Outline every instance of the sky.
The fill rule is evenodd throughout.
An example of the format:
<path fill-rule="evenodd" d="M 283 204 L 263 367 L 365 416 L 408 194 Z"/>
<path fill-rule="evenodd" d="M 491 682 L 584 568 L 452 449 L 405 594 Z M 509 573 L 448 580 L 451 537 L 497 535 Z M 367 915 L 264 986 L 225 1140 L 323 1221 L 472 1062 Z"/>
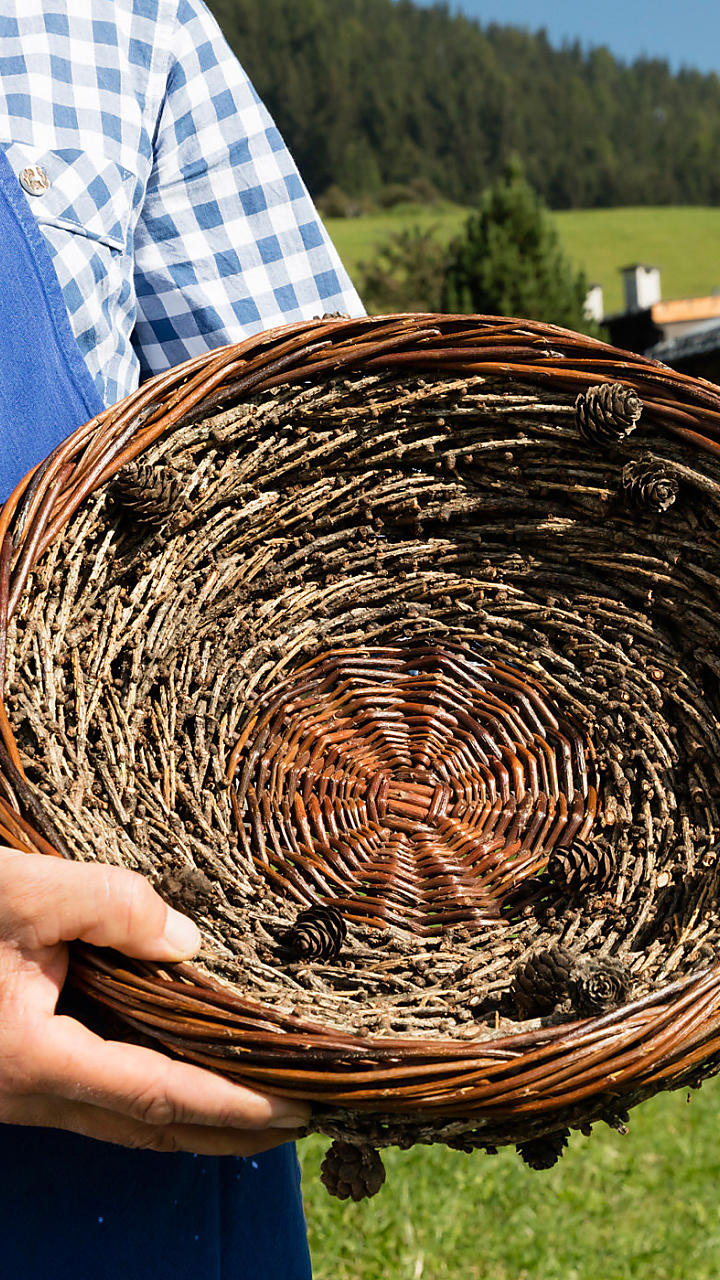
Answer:
<path fill-rule="evenodd" d="M 544 27 L 552 43 L 559 46 L 565 40 L 580 40 L 583 47 L 604 44 L 618 57 L 628 62 L 642 56 L 659 57 L 668 61 L 674 71 L 684 66 L 720 73 L 720 0 L 449 0 L 450 8 L 477 19 L 484 24 L 492 22 L 535 30 Z M 427 7 L 434 0 L 414 0 Z"/>

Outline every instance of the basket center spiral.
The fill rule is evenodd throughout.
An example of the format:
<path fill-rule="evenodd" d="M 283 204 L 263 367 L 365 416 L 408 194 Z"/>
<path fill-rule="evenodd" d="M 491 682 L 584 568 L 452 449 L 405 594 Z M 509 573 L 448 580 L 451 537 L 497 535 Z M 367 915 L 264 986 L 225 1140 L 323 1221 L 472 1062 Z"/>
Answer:
<path fill-rule="evenodd" d="M 498 918 L 520 887 L 545 868 L 550 850 L 589 836 L 598 805 L 593 746 L 538 681 L 507 663 L 491 661 L 463 646 L 408 643 L 397 646 L 322 652 L 249 713 L 230 761 L 232 804 L 243 850 L 276 890 L 288 893 L 302 904 L 327 899 L 357 923 L 379 926 L 388 923 L 425 936 L 444 926 L 477 929 Z"/>

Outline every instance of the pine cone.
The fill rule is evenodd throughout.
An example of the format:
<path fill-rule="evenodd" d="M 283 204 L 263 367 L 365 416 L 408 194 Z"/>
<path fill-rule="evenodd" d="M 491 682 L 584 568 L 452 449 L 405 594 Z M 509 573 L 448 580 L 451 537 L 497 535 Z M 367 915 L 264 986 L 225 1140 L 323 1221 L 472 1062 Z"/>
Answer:
<path fill-rule="evenodd" d="M 466 1154 L 470 1154 L 476 1151 L 481 1150 L 488 1154 L 496 1154 L 497 1149 L 487 1145 L 487 1137 L 475 1132 L 467 1132 L 465 1133 L 444 1139 L 444 1145 L 451 1149 L 460 1151 Z"/>
<path fill-rule="evenodd" d="M 633 431 L 641 415 L 643 406 L 634 390 L 620 383 L 605 383 L 593 386 L 578 395 L 575 404 L 577 426 L 582 437 L 589 442 L 597 444 L 616 443 Z"/>
<path fill-rule="evenodd" d="M 456 1136 L 445 1139 L 445 1144 L 449 1149 L 461 1151 L 466 1154 L 471 1154 L 476 1150 L 475 1146 L 468 1136 Z"/>
<path fill-rule="evenodd" d="M 182 505 L 183 484 L 179 476 L 172 468 L 164 466 L 153 467 L 145 463 L 131 462 L 119 471 L 113 482 L 113 495 L 125 514 L 138 524 L 154 525 L 162 523 L 168 515 Z"/>
<path fill-rule="evenodd" d="M 344 1141 L 334 1140 L 321 1165 L 321 1181 L 330 1194 L 342 1200 L 351 1199 L 356 1202 L 374 1195 L 378 1192 L 385 1181 L 386 1174 L 379 1152 L 367 1144 L 354 1144 Z"/>
<path fill-rule="evenodd" d="M 663 513 L 675 502 L 679 488 L 677 478 L 665 464 L 646 453 L 638 459 L 628 462 L 622 469 L 622 486 L 629 499 L 636 505 L 658 514 Z"/>
<path fill-rule="evenodd" d="M 576 968 L 570 983 L 570 992 L 575 1009 L 583 1016 L 590 1016 L 611 1010 L 626 1001 L 630 988 L 630 980 L 626 968 L 618 961 L 611 958 L 598 958 L 582 961 Z"/>
<path fill-rule="evenodd" d="M 610 879 L 614 865 L 610 849 L 587 845 L 576 839 L 569 848 L 556 848 L 550 855 L 547 865 L 547 876 L 555 886 L 576 893 L 587 887 L 599 888 L 606 884 Z"/>
<path fill-rule="evenodd" d="M 301 912 L 293 925 L 283 937 L 283 945 L 297 960 L 332 960 L 338 956 L 347 935 L 347 928 L 345 920 L 337 909 L 331 906 L 318 905 Z"/>
<path fill-rule="evenodd" d="M 516 969 L 511 993 L 520 1012 L 529 1017 L 542 1016 L 551 1012 L 566 994 L 574 964 L 572 956 L 562 948 L 555 946 L 531 955 L 527 961 Z"/>
<path fill-rule="evenodd" d="M 551 1168 L 561 1157 L 568 1142 L 570 1134 L 569 1129 L 564 1128 L 527 1141 L 518 1145 L 517 1150 L 524 1162 L 536 1171 Z"/>
<path fill-rule="evenodd" d="M 628 1127 L 630 1119 L 628 1111 L 619 1104 L 615 1104 L 603 1112 L 599 1118 L 605 1122 L 608 1126 L 624 1136 L 629 1132 Z"/>

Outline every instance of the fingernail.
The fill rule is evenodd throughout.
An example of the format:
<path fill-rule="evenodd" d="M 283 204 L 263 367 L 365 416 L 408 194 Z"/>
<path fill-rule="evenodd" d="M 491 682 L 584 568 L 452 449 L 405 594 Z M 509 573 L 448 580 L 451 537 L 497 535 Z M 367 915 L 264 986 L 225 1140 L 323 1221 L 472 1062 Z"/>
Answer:
<path fill-rule="evenodd" d="M 310 1111 L 303 1113 L 298 1111 L 293 1114 L 273 1117 L 268 1123 L 268 1127 L 272 1129 L 303 1129 L 307 1124 L 310 1117 Z"/>
<path fill-rule="evenodd" d="M 189 958 L 197 952 L 201 944 L 201 937 L 200 932 L 196 924 L 186 916 L 169 907 L 163 937 L 167 945 L 176 953 L 178 958 Z"/>

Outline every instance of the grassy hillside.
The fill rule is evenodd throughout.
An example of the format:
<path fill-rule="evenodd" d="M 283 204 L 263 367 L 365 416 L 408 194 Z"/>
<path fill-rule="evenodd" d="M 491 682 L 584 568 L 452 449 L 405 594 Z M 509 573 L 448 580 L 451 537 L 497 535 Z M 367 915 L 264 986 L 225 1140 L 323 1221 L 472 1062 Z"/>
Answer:
<path fill-rule="evenodd" d="M 505 1149 L 493 1158 L 432 1148 L 385 1154 L 388 1183 L 374 1199 L 353 1206 L 330 1198 L 318 1181 L 319 1162 L 328 1141 L 314 1138 L 301 1145 L 306 1205 L 316 1280 L 525 1280 L 716 1280 L 720 1272 L 720 1228 L 717 1209 L 720 1157 L 717 1134 L 720 1082 L 711 1080 L 686 1106 L 685 1094 L 663 1095 L 632 1113 L 629 1133 L 625 1138 L 599 1124 L 589 1140 L 573 1133 L 568 1151 L 554 1169 L 540 1174 L 525 1167 L 513 1150 Z"/>
<path fill-rule="evenodd" d="M 661 267 L 663 298 L 702 295 L 720 287 L 720 207 L 641 207 L 614 209 L 572 210 L 554 215 L 568 256 L 585 271 L 590 282 L 603 284 L 606 313 L 622 308 L 622 286 L 618 268 L 636 261 Z M 372 258 L 373 248 L 394 231 L 409 225 L 434 226 L 442 239 L 448 241 L 461 227 L 468 211 L 455 205 L 441 205 L 434 209 L 406 205 L 384 213 L 353 219 L 330 219 L 327 224 L 350 274 L 357 278 L 359 262 Z"/>

